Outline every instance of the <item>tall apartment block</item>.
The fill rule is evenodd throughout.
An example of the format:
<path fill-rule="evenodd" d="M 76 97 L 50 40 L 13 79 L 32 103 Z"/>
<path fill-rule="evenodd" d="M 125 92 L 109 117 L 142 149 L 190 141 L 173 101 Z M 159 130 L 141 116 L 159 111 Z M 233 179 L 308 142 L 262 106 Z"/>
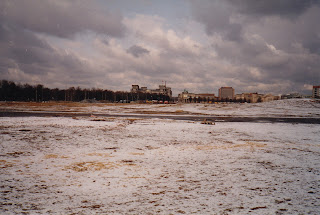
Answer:
<path fill-rule="evenodd" d="M 222 99 L 234 99 L 235 93 L 234 89 L 231 87 L 221 87 L 219 90 L 219 98 Z"/>
<path fill-rule="evenodd" d="M 320 92 L 319 94 L 320 88 L 320 86 L 313 86 L 312 94 L 312 98 L 320 98 Z"/>

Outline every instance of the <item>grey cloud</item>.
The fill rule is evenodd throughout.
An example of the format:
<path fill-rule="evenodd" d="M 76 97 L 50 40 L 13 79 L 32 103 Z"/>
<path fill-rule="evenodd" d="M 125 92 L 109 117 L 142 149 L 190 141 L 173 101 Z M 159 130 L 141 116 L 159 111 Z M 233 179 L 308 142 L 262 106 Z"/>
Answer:
<path fill-rule="evenodd" d="M 256 33 L 264 37 L 265 40 L 274 45 L 279 49 L 285 50 L 290 53 L 296 53 L 302 51 L 296 48 L 300 45 L 308 51 L 320 55 L 320 28 L 318 24 L 318 20 L 320 19 L 320 7 L 313 7 L 308 9 L 305 13 L 301 15 L 293 21 L 280 18 L 281 17 L 274 17 L 263 20 L 263 22 L 256 23 L 249 28 L 248 32 L 252 34 Z"/>
<path fill-rule="evenodd" d="M 25 31 L 15 27 L 8 26 L 1 24 L 0 29 L 1 38 L 0 43 L 1 50 L 0 52 L 2 57 L 2 64 L 8 64 L 3 62 L 5 58 L 9 62 L 17 62 L 22 65 L 31 64 L 36 62 L 33 61 L 44 63 L 44 58 L 47 54 L 53 52 L 49 45 L 35 37 L 33 33 L 28 31 Z"/>
<path fill-rule="evenodd" d="M 24 77 L 31 77 L 36 75 L 45 84 L 56 82 L 60 85 L 63 83 L 76 83 L 82 79 L 91 78 L 87 71 L 91 71 L 91 68 L 82 62 L 79 58 L 72 54 L 67 54 L 59 51 L 53 48 L 47 43 L 41 39 L 38 38 L 33 32 L 19 29 L 20 28 L 11 28 L 4 25 L 0 25 L 0 33 L 1 37 L 0 44 L 0 53 L 2 57 L 0 59 L 0 76 L 13 80 L 16 78 L 10 76 L 9 71 L 11 69 L 20 70 L 24 75 Z M 50 77 L 55 77 L 55 80 L 50 80 Z M 23 80 L 14 80 L 17 81 L 25 81 Z"/>
<path fill-rule="evenodd" d="M 101 41 L 102 43 L 108 46 L 109 44 L 109 40 L 106 38 L 102 38 Z"/>
<path fill-rule="evenodd" d="M 231 25 L 230 23 L 228 30 L 225 30 L 225 34 L 226 38 L 230 40 L 231 41 L 241 41 L 242 39 L 242 26 L 240 24 L 236 24 L 232 23 Z"/>
<path fill-rule="evenodd" d="M 204 24 L 207 34 L 211 35 L 215 33 L 219 34 L 227 38 L 228 40 L 235 41 L 241 40 L 242 28 L 240 24 L 230 22 L 230 18 L 235 11 L 232 5 L 225 3 L 227 2 L 214 0 L 215 1 L 203 0 L 200 5 L 199 2 L 191 1 L 191 8 L 193 15 L 197 21 Z"/>
<path fill-rule="evenodd" d="M 317 20 L 319 15 L 320 0 L 307 0 L 303 1 L 281 0 L 283 1 L 275 0 L 266 1 L 262 0 L 232 0 L 224 1 L 212 0 L 214 1 L 204 0 L 199 4 L 198 2 L 190 1 L 191 9 L 194 19 L 203 24 L 208 35 L 212 35 L 216 34 L 221 35 L 224 39 L 232 41 L 241 41 L 245 32 L 247 27 L 253 25 L 258 25 L 268 31 L 266 34 L 271 34 L 277 31 L 282 34 L 288 36 L 292 36 L 297 34 L 305 37 L 311 34 L 310 29 L 313 33 L 313 38 L 308 38 L 305 42 L 309 41 L 308 48 L 314 52 L 319 50 L 318 49 L 314 50 L 314 44 L 318 45 L 317 41 L 319 41 L 319 30 Z M 294 27 L 295 32 L 290 32 L 291 35 L 285 33 L 287 26 L 276 26 L 284 22 L 282 20 L 276 17 L 285 18 L 292 20 L 291 23 Z M 279 23 L 275 23 L 276 27 L 270 29 L 265 27 L 264 25 L 267 18 L 271 19 L 270 17 L 274 17 L 273 20 Z M 276 35 L 276 38 L 281 37 L 281 35 Z M 304 14 L 309 14 L 309 17 L 308 17 Z"/>
<path fill-rule="evenodd" d="M 127 52 L 131 54 L 135 57 L 139 57 L 145 54 L 148 54 L 149 52 L 150 51 L 138 45 L 134 45 L 130 47 L 127 51 Z"/>
<path fill-rule="evenodd" d="M 245 41 L 241 43 L 229 43 L 221 44 L 216 47 L 219 56 L 229 61 L 238 68 L 234 75 L 234 76 L 243 83 L 265 83 L 263 84 L 282 83 L 288 81 L 292 82 L 292 90 L 297 90 L 295 84 L 303 86 L 303 84 L 314 84 L 319 78 L 318 68 L 320 67 L 320 56 L 307 53 L 304 54 L 298 53 L 293 54 L 289 53 L 281 53 L 277 54 L 272 51 L 263 43 L 253 45 Z M 260 73 L 256 76 L 249 69 L 256 68 Z"/>
<path fill-rule="evenodd" d="M 237 11 L 246 14 L 261 16 L 268 16 L 273 15 L 291 18 L 299 16 L 309 8 L 315 5 L 320 5 L 320 1 L 318 0 L 262 0 L 228 0 L 231 4 L 237 7 Z"/>
<path fill-rule="evenodd" d="M 304 84 L 317 84 L 320 80 L 318 69 L 320 66 L 320 29 L 317 22 L 320 18 L 320 1 L 297 1 L 285 0 L 281 1 L 245 0 L 240 1 L 234 0 L 226 1 L 205 1 L 202 5 L 191 2 L 191 8 L 193 12 L 194 19 L 203 24 L 208 35 L 221 35 L 221 40 L 214 42 L 213 47 L 219 58 L 229 62 L 234 68 L 233 77 L 250 86 L 254 83 L 261 84 L 276 84 L 287 83 L 292 88 L 287 90 L 298 90 L 302 89 Z"/>
<path fill-rule="evenodd" d="M 47 35 L 65 38 L 73 37 L 78 33 L 85 31 L 93 31 L 104 36 L 117 37 L 124 36 L 124 29 L 121 16 L 107 11 L 101 11 L 96 3 L 92 1 L 89 2 L 80 0 L 64 1 L 37 0 L 23 1 L 18 1 L 14 0 L 10 1 L 5 0 L 0 2 L 0 76 L 10 80 L 26 82 L 27 81 L 33 82 L 34 78 L 49 86 L 59 87 L 63 87 L 80 84 L 91 83 L 105 75 L 91 65 L 86 63 L 73 53 L 67 53 L 63 50 L 55 48 L 39 37 L 37 33 L 44 33 L 44 39 Z"/>
<path fill-rule="evenodd" d="M 124 30 L 121 23 L 121 16 L 116 15 L 109 12 L 101 13 L 97 7 L 88 5 L 87 1 L 41 1 L 31 0 L 27 2 L 9 1 L 0 1 L 0 77 L 7 77 L 8 69 L 17 69 L 22 71 L 27 75 L 38 77 L 45 86 L 64 87 L 72 85 L 86 84 L 91 87 L 98 83 L 104 88 L 113 87 L 121 90 L 129 88 L 132 82 L 142 79 L 147 83 L 157 84 L 163 80 L 171 81 L 173 89 L 178 85 L 182 89 L 188 87 L 209 92 L 211 87 L 217 89 L 223 84 L 232 85 L 238 93 L 250 86 L 262 84 L 271 86 L 270 90 L 280 93 L 282 89 L 274 89 L 274 86 L 280 86 L 284 83 L 291 86 L 290 90 L 298 90 L 305 84 L 312 84 L 319 80 L 320 59 L 319 54 L 319 41 L 320 31 L 317 23 L 320 18 L 320 8 L 312 4 L 296 11 L 297 15 L 294 20 L 285 18 L 294 13 L 294 9 L 290 9 L 286 16 L 275 15 L 281 14 L 280 9 L 276 12 L 261 12 L 230 1 L 211 1 L 191 2 L 193 14 L 197 21 L 204 24 L 206 32 L 214 43 L 213 47 L 200 47 L 194 50 L 182 43 L 174 47 L 166 37 L 139 37 L 133 34 L 137 40 L 137 44 L 145 44 L 145 47 L 152 46 L 156 51 L 151 55 L 149 50 L 139 45 L 134 45 L 124 51 L 121 47 L 128 41 L 108 39 L 108 35 L 115 37 L 123 36 Z M 72 52 L 68 54 L 58 48 L 52 46 L 43 39 L 50 35 L 69 38 L 87 29 L 104 35 L 99 35 L 106 46 L 101 45 L 106 51 L 106 56 L 98 56 L 94 66 L 87 63 Z M 272 45 L 279 51 L 279 55 L 272 51 L 267 45 Z M 69 43 L 70 41 L 49 38 L 52 40 Z M 130 57 L 125 51 L 137 58 Z M 149 61 L 144 61 L 141 56 L 145 57 Z M 38 32 L 46 33 L 39 36 Z M 254 40 L 255 36 L 262 39 Z M 10 79 L 16 81 L 22 81 L 18 79 Z"/>
<path fill-rule="evenodd" d="M 44 33 L 60 37 L 69 38 L 80 32 L 87 31 L 87 30 L 102 34 L 106 34 L 115 37 L 120 37 L 124 35 L 124 28 L 121 15 L 113 13 L 109 11 L 101 11 L 96 3 L 92 1 L 75 0 L 69 1 L 32 0 L 25 1 L 13 0 L 5 0 L 0 2 L 0 18 L 3 22 L 36 32 Z"/>

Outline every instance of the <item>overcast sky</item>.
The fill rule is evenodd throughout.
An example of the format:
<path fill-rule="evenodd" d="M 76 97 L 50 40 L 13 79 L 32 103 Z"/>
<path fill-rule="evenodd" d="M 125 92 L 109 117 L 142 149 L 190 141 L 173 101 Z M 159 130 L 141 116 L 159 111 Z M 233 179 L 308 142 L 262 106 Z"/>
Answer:
<path fill-rule="evenodd" d="M 129 91 L 132 84 L 155 88 L 164 81 L 171 87 L 175 96 L 186 88 L 189 92 L 218 94 L 218 89 L 222 86 L 232 86 L 237 93 L 248 92 L 270 93 L 274 94 L 296 92 L 311 94 L 312 85 L 320 85 L 320 1 L 316 0 L 189 0 L 107 0 L 103 1 L 71 0 L 0 0 L 0 78 L 22 83 L 41 84 L 51 88 L 67 88 L 73 86 Z"/>

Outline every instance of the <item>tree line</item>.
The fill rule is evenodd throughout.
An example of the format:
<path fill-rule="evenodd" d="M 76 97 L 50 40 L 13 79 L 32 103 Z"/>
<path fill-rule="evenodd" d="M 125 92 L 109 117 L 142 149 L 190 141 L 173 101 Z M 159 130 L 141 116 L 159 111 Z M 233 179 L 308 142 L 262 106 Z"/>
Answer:
<path fill-rule="evenodd" d="M 242 99 L 235 99 L 223 98 L 215 97 L 217 98 L 203 97 L 189 97 L 188 101 L 186 102 L 193 103 L 213 103 L 218 102 L 237 103 L 246 103 L 244 102 L 250 103 L 250 100 Z M 260 99 L 259 97 L 258 102 L 261 102 L 261 98 Z"/>
<path fill-rule="evenodd" d="M 26 101 L 30 102 L 59 101 L 71 101 L 75 102 L 84 101 L 117 102 L 143 101 L 150 100 L 166 101 L 170 101 L 170 97 L 165 95 L 157 94 L 143 93 L 141 92 L 135 93 L 123 91 L 115 91 L 96 88 L 86 89 L 88 88 L 83 89 L 79 87 L 71 87 L 67 89 L 62 89 L 56 88 L 52 89 L 48 88 L 41 84 L 35 85 L 16 83 L 12 81 L 2 80 L 0 82 L 0 101 Z"/>

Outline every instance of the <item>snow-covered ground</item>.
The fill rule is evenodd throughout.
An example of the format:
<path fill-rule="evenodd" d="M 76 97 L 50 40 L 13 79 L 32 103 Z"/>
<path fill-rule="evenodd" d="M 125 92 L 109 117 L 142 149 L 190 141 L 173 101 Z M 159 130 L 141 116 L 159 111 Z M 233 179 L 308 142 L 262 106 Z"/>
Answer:
<path fill-rule="evenodd" d="M 198 122 L 158 119 L 77 117 L 72 118 L 56 117 L 0 117 L 0 214 L 181 214 L 320 214 L 320 124 L 261 123 L 226 123 L 218 122 L 214 125 L 205 125 Z M 281 105 L 290 115 L 299 116 L 304 113 L 307 118 L 309 111 L 314 116 L 319 113 L 318 104 L 299 103 L 300 101 L 286 106 L 280 101 L 273 103 L 252 104 L 251 109 L 262 114 L 266 112 L 277 114 Z M 216 113 L 218 106 L 190 105 L 159 107 L 165 112 L 174 112 L 181 110 L 194 113 L 203 108 L 202 113 Z M 138 109 L 141 105 L 129 106 L 115 106 L 115 110 L 125 109 L 132 112 L 133 107 Z M 156 111 L 158 107 L 151 105 L 141 107 L 149 111 Z M 221 103 L 221 109 L 232 112 L 230 105 L 223 108 Z M 254 111 L 246 110 L 239 105 L 240 109 L 249 114 Z M 269 107 L 265 110 L 259 110 L 260 106 Z"/>

